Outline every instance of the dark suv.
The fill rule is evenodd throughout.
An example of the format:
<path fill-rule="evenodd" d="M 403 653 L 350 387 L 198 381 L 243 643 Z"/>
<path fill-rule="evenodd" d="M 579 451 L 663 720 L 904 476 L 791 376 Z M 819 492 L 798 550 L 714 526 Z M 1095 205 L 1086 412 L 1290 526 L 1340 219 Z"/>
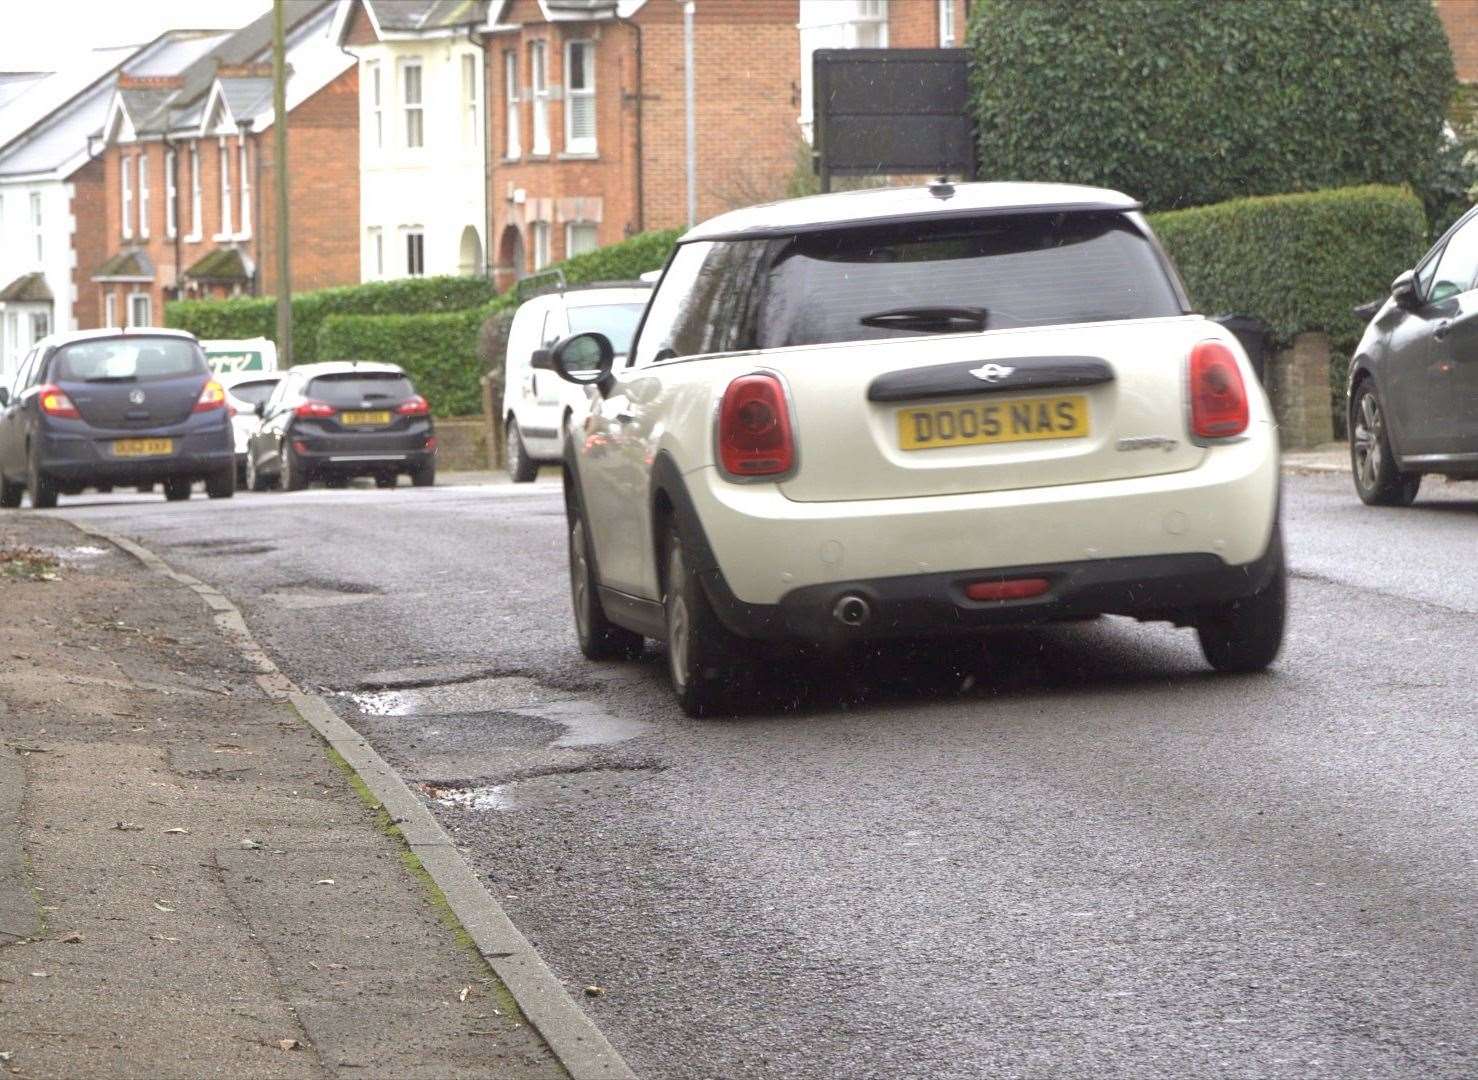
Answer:
<path fill-rule="evenodd" d="M 42 339 L 23 360 L 11 384 L 0 389 L 0 506 L 16 508 L 27 490 L 34 508 L 54 507 L 59 493 L 77 494 L 85 487 L 163 482 L 166 499 L 173 501 L 188 499 L 193 481 L 204 481 L 210 498 L 228 498 L 236 491 L 232 432 L 224 389 L 211 376 L 203 352 L 192 334 L 155 327 L 71 332 Z"/>
<path fill-rule="evenodd" d="M 315 480 L 341 484 L 356 476 L 372 476 L 381 487 L 393 487 L 401 473 L 408 474 L 416 487 L 435 483 L 436 441 L 430 407 L 401 368 L 393 364 L 343 361 L 306 364 L 290 368 L 269 399 L 256 407 L 262 421 L 247 443 L 247 484 L 255 491 L 266 491 L 274 482 L 285 491 L 301 490 Z"/>

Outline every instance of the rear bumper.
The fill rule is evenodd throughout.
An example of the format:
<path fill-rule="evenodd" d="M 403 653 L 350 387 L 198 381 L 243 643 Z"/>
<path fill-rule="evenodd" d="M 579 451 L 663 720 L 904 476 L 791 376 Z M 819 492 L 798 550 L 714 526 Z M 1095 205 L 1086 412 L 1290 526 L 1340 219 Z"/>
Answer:
<path fill-rule="evenodd" d="M 173 428 L 142 431 L 102 431 L 79 425 L 77 430 L 47 430 L 36 433 L 38 462 L 45 473 L 62 482 L 99 482 L 121 484 L 156 481 L 184 477 L 200 480 L 234 462 L 232 431 L 227 423 L 204 426 L 187 424 Z M 174 441 L 174 451 L 166 455 L 143 457 L 117 457 L 112 450 L 115 439 L 168 438 Z"/>
<path fill-rule="evenodd" d="M 388 470 L 405 471 L 422 467 L 435 459 L 434 431 L 429 420 L 415 424 L 402 432 L 324 433 L 305 430 L 292 430 L 290 437 L 294 444 L 297 460 L 311 473 L 369 473 Z"/>

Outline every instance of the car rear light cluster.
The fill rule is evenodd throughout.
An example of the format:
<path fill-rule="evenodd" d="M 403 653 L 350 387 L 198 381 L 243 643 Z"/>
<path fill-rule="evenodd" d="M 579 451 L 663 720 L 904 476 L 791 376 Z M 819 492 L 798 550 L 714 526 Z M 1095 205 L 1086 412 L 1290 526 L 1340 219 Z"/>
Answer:
<path fill-rule="evenodd" d="M 723 470 L 735 477 L 772 476 L 791 472 L 796 463 L 795 442 L 784 387 L 777 376 L 759 373 L 738 377 L 730 383 L 720 403 L 717 436 L 717 446 Z"/>
<path fill-rule="evenodd" d="M 394 411 L 400 415 L 415 416 L 427 415 L 430 411 L 429 405 L 425 398 L 420 395 L 414 395 L 413 397 L 399 405 Z"/>
<path fill-rule="evenodd" d="M 1241 371 L 1234 353 L 1220 341 L 1202 341 L 1192 349 L 1188 362 L 1188 388 L 1190 403 L 1190 422 L 1193 435 L 1202 439 L 1221 439 L 1239 435 L 1247 429 L 1249 422 L 1249 399 Z"/>
<path fill-rule="evenodd" d="M 191 411 L 198 413 L 216 410 L 227 407 L 226 395 L 222 386 L 216 380 L 211 380 L 206 383 Z"/>
<path fill-rule="evenodd" d="M 80 413 L 67 394 L 60 388 L 54 385 L 48 384 L 40 387 L 37 394 L 41 410 L 49 416 L 72 419 L 80 418 Z"/>
<path fill-rule="evenodd" d="M 312 418 L 328 418 L 335 415 L 336 409 L 327 403 L 315 400 L 305 400 L 294 409 L 294 414 L 299 417 Z"/>
<path fill-rule="evenodd" d="M 983 581 L 970 583 L 965 586 L 965 593 L 969 599 L 979 601 L 1005 601 L 1031 598 L 1045 594 L 1050 589 L 1050 582 L 1044 578 L 1024 578 L 995 581 Z"/>

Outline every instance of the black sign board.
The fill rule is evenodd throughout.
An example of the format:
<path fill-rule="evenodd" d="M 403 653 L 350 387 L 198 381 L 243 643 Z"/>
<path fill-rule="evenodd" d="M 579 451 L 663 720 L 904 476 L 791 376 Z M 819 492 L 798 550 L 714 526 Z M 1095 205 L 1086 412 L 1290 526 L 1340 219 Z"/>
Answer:
<path fill-rule="evenodd" d="M 973 130 L 968 108 L 968 49 L 927 48 L 923 49 L 817 49 L 813 55 L 815 150 L 822 191 L 829 191 L 831 175 L 937 174 L 975 177 L 975 154 Z"/>

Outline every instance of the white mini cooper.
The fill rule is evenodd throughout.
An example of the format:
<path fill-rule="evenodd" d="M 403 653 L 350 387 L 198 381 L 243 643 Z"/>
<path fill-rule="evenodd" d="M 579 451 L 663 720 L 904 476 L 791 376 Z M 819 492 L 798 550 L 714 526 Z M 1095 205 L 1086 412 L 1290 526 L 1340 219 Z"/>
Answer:
<path fill-rule="evenodd" d="M 603 335 L 571 334 L 540 360 L 590 391 L 591 411 L 564 458 L 572 591 L 580 648 L 592 660 L 634 655 L 646 637 L 666 641 L 675 695 L 690 715 L 722 709 L 758 642 L 844 643 L 885 638 L 917 638 L 1110 613 L 1195 627 L 1207 660 L 1220 671 L 1261 670 L 1278 654 L 1284 628 L 1285 570 L 1279 527 L 1279 451 L 1270 407 L 1234 335 L 1191 310 L 1181 282 L 1131 198 L 1113 191 L 1059 184 L 939 184 L 826 195 L 729 212 L 688 231 L 669 260 L 621 368 Z"/>

